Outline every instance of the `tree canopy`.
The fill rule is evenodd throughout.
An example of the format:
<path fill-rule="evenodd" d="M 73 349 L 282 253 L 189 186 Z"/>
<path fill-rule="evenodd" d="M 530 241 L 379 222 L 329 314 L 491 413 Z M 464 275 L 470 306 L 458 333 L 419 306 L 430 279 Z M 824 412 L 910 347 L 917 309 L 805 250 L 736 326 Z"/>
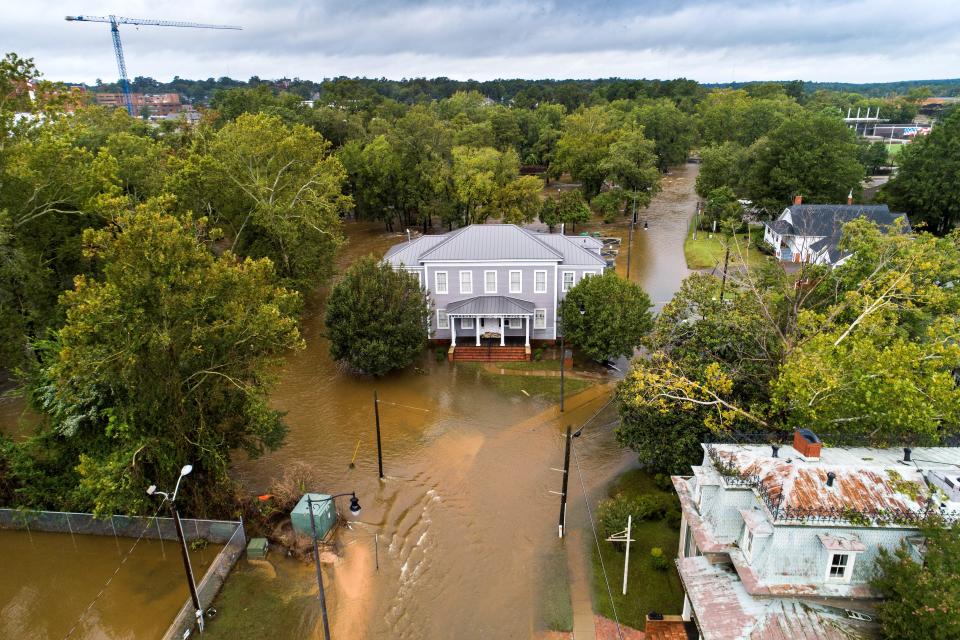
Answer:
<path fill-rule="evenodd" d="M 343 279 L 334 286 L 327 301 L 325 321 L 332 357 L 363 373 L 381 376 L 392 370 L 408 367 L 422 351 L 427 338 L 427 328 L 430 318 L 430 304 L 416 276 L 404 270 L 395 270 L 388 264 L 369 256 L 351 266 L 346 272 Z"/>
<path fill-rule="evenodd" d="M 600 275 L 584 277 L 568 292 L 561 305 L 564 335 L 569 342 L 576 345 L 583 353 L 596 360 L 611 360 L 621 357 L 632 357 L 634 350 L 652 326 L 651 303 L 649 297 L 638 284 L 624 280 L 612 271 L 607 271 Z"/>

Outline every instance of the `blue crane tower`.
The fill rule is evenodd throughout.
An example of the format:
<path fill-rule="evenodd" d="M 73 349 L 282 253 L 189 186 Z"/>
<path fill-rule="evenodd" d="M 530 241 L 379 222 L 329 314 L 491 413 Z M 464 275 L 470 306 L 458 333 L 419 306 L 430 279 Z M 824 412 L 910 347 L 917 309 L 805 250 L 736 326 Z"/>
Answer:
<path fill-rule="evenodd" d="M 94 16 L 80 15 L 78 16 L 65 16 L 66 21 L 93 22 L 107 23 L 111 25 L 111 31 L 120 78 L 120 83 L 126 107 L 130 115 L 134 115 L 134 111 L 130 85 L 126 69 L 122 45 L 118 25 L 123 24 L 191 28 L 239 30 L 243 28 L 238 26 L 206 24 L 178 21 L 131 18 L 121 17 L 112 15 L 108 16 Z"/>

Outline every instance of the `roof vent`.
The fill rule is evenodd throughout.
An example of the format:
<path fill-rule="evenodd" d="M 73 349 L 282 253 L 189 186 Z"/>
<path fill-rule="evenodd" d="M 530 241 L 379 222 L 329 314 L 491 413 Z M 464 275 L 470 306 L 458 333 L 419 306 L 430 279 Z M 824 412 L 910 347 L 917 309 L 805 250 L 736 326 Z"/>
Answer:
<path fill-rule="evenodd" d="M 774 458 L 778 458 L 779 445 L 774 444 L 773 446 L 772 444 L 772 457 Z"/>
<path fill-rule="evenodd" d="M 904 451 L 904 456 L 903 461 L 905 462 L 909 462 L 911 461 L 911 457 L 912 449 L 908 447 L 906 447 L 902 450 Z"/>
<path fill-rule="evenodd" d="M 800 429 L 794 432 L 793 448 L 806 460 L 811 461 L 819 460 L 821 451 L 822 443 L 815 433 L 808 429 Z"/>
<path fill-rule="evenodd" d="M 833 471 L 827 473 L 827 477 L 826 486 L 829 487 L 833 487 L 833 485 L 836 475 Z"/>

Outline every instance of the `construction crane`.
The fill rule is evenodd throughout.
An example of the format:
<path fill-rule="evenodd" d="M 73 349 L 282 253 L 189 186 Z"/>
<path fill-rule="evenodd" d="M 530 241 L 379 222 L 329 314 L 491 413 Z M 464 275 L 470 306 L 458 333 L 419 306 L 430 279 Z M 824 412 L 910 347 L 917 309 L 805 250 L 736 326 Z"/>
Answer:
<path fill-rule="evenodd" d="M 112 15 L 108 16 L 92 16 L 81 15 L 77 16 L 65 16 L 66 21 L 110 23 L 113 42 L 120 78 L 120 83 L 126 107 L 130 116 L 134 115 L 134 109 L 130 85 L 127 73 L 118 25 L 122 24 L 191 28 L 239 30 L 243 28 L 238 26 L 206 24 L 177 21 L 131 18 L 121 17 Z"/>

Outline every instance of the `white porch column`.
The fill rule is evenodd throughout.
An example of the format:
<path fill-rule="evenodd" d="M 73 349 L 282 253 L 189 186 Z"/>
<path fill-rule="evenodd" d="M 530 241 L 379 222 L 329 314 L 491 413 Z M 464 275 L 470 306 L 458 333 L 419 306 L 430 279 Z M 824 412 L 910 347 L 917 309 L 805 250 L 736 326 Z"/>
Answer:
<path fill-rule="evenodd" d="M 499 317 L 500 327 L 500 345 L 501 347 L 505 346 L 505 321 L 504 317 Z"/>
<path fill-rule="evenodd" d="M 456 339 L 455 324 L 456 318 L 448 317 L 450 325 L 451 333 L 451 346 L 456 346 Z"/>
<path fill-rule="evenodd" d="M 530 346 L 530 327 L 531 317 L 524 317 L 525 337 L 525 346 L 528 347 Z"/>
<path fill-rule="evenodd" d="M 476 346 L 480 346 L 480 317 L 478 314 L 475 318 L 476 340 Z"/>

